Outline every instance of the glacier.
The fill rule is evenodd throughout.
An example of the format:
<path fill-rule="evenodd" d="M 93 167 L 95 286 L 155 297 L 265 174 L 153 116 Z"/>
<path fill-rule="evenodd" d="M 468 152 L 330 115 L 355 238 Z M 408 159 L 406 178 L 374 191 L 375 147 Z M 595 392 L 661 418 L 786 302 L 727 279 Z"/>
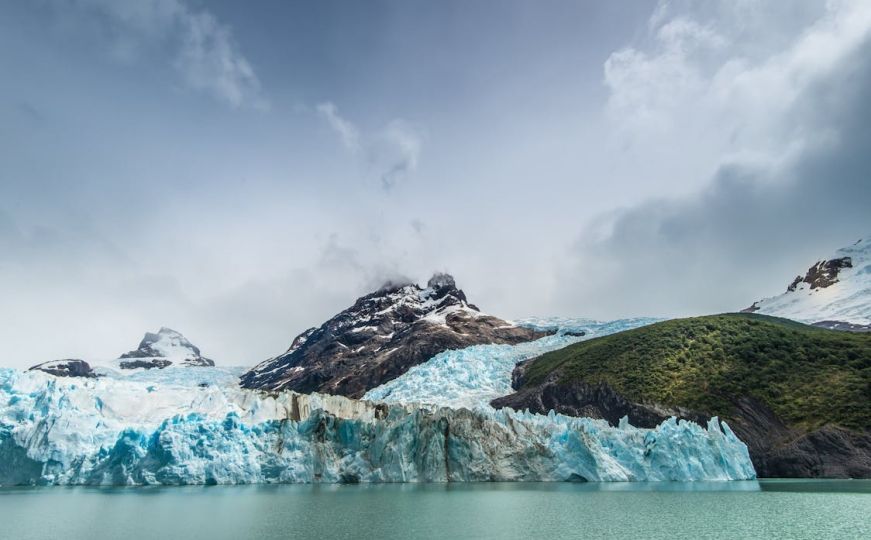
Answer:
<path fill-rule="evenodd" d="M 316 394 L 274 393 L 242 389 L 237 384 L 242 369 L 170 367 L 126 374 L 104 369 L 99 378 L 64 378 L 37 371 L 0 370 L 0 485 L 111 485 L 496 481 L 654 481 L 731 480 L 756 478 L 747 449 L 726 424 L 713 417 L 706 426 L 670 419 L 654 429 L 635 428 L 624 419 L 617 427 L 600 420 L 505 410 L 474 410 L 410 404 L 389 404 Z"/>
<path fill-rule="evenodd" d="M 413 367 L 402 375 L 367 392 L 363 399 L 391 403 L 415 403 L 437 405 L 456 408 L 489 409 L 489 402 L 496 398 L 510 394 L 512 371 L 517 363 L 572 344 L 580 341 L 635 328 L 663 320 L 654 318 L 635 318 L 606 321 L 582 318 L 529 318 L 512 321 L 519 325 L 556 333 L 537 340 L 516 345 L 480 345 L 457 350 L 444 351 L 426 362 Z"/>

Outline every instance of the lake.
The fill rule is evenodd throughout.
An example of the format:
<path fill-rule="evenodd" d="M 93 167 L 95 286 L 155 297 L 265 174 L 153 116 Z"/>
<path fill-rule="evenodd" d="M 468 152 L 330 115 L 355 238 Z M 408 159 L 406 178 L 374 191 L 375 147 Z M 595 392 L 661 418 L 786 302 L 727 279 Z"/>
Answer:
<path fill-rule="evenodd" d="M 75 488 L 53 487 L 0 489 L 0 538 L 33 539 L 98 539 L 182 538 L 186 539 L 297 538 L 394 538 L 398 539 L 461 538 L 703 538 L 871 538 L 871 481 L 764 480 L 760 481 L 704 483 L 534 483 L 238 486 L 126 488 Z"/>

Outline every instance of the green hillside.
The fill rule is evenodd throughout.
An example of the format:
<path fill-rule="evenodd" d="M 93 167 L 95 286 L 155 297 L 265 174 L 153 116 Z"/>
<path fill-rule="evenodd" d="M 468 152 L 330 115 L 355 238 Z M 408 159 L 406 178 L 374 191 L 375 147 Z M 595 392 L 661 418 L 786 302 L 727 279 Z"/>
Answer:
<path fill-rule="evenodd" d="M 871 429 L 871 334 L 849 333 L 820 329 L 777 318 L 741 313 L 672 320 L 579 343 L 544 355 L 532 362 L 526 370 L 524 387 L 539 383 L 557 369 L 562 383 L 580 380 L 590 383 L 606 382 L 629 400 L 687 407 L 728 418 L 732 409 L 730 397 L 749 396 L 762 400 L 783 420 L 794 427 L 812 429 L 830 423 L 849 428 Z"/>

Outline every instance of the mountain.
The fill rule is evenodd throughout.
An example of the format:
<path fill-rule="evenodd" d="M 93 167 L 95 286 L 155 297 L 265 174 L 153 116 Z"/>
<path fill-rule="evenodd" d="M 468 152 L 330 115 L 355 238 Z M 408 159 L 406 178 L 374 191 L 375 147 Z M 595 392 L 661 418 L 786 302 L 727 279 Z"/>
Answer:
<path fill-rule="evenodd" d="M 160 369 L 173 365 L 192 367 L 214 366 L 214 361 L 201 356 L 200 349 L 194 345 L 180 333 L 168 328 L 163 327 L 156 333 L 147 332 L 136 350 L 122 354 L 119 359 L 118 366 L 122 369 Z"/>
<path fill-rule="evenodd" d="M 0 485 L 90 485 L 414 482 L 509 481 L 670 481 L 754 479 L 755 475 L 746 447 L 725 425 L 714 419 L 702 425 L 670 420 L 653 429 L 637 428 L 624 423 L 614 428 L 599 420 L 552 415 L 546 416 L 510 411 L 484 411 L 374 403 L 318 394 L 270 393 L 240 389 L 236 371 L 214 367 L 156 370 L 131 373 L 114 370 L 94 380 L 56 378 L 37 371 L 0 370 Z"/>
<path fill-rule="evenodd" d="M 439 273 L 433 276 L 424 289 L 416 284 L 388 282 L 376 291 L 360 298 L 351 306 L 317 328 L 310 328 L 295 338 L 286 353 L 260 363 L 242 376 L 241 383 L 244 388 L 272 390 L 292 390 L 305 393 L 320 392 L 358 398 L 370 390 L 405 373 L 411 367 L 426 361 L 444 351 L 482 344 L 515 344 L 540 338 L 550 333 L 520 326 L 483 313 L 468 301 L 463 291 L 457 288 L 453 276 Z"/>
<path fill-rule="evenodd" d="M 828 328 L 855 331 L 871 331 L 871 235 L 847 247 L 837 250 L 832 258 L 821 260 L 812 265 L 804 275 L 798 275 L 782 294 L 755 302 L 743 311 L 777 316 L 819 325 Z"/>
<path fill-rule="evenodd" d="M 634 426 L 654 426 L 672 415 L 696 421 L 716 415 L 727 420 L 739 438 L 747 444 L 758 475 L 765 477 L 871 477 L 871 334 L 826 330 L 782 319 L 750 314 L 729 314 L 668 321 L 581 342 L 517 365 L 514 372 L 514 394 L 492 401 L 493 406 L 547 413 L 550 409 L 562 414 L 603 418 L 615 425 L 624 414 Z"/>
<path fill-rule="evenodd" d="M 64 359 L 62 360 L 56 360 L 42 363 L 31 367 L 28 371 L 41 371 L 59 377 L 97 377 L 90 365 L 83 360 L 77 359 Z"/>

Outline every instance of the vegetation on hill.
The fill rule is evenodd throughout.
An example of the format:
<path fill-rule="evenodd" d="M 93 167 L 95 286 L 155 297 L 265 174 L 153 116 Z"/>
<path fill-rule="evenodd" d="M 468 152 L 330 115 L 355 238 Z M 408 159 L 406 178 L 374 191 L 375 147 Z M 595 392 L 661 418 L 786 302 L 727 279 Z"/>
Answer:
<path fill-rule="evenodd" d="M 783 421 L 796 428 L 815 429 L 825 424 L 834 424 L 853 429 L 871 429 L 871 333 L 849 333 L 816 328 L 779 318 L 742 313 L 672 320 L 578 343 L 535 359 L 525 370 L 523 386 L 537 385 L 556 370 L 561 382 L 583 381 L 589 383 L 605 382 L 626 398 L 635 401 L 685 407 L 729 418 L 734 397 L 748 396 L 765 402 Z"/>

